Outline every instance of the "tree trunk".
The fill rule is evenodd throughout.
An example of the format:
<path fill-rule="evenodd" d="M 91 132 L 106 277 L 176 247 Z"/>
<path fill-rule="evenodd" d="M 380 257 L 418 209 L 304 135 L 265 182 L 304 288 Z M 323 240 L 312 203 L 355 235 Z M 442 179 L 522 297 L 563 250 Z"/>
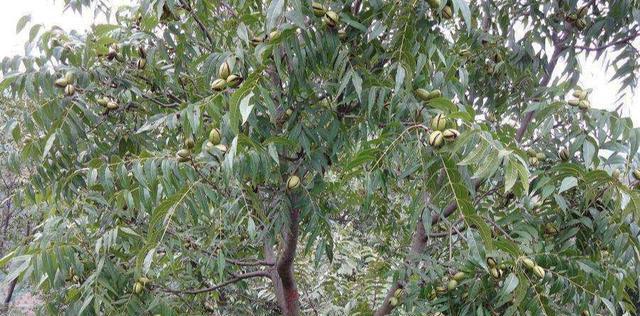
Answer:
<path fill-rule="evenodd" d="M 291 195 L 289 197 L 292 206 L 289 212 L 289 228 L 285 235 L 284 248 L 276 264 L 277 271 L 281 281 L 284 300 L 284 305 L 283 315 L 290 316 L 295 316 L 300 315 L 299 296 L 294 276 L 293 265 L 296 253 L 299 227 L 299 222 L 300 210 L 297 205 L 299 201 L 299 197 Z"/>
<path fill-rule="evenodd" d="M 8 306 L 11 301 L 17 282 L 18 278 L 16 276 L 10 283 L 7 289 L 7 293 L 6 295 L 3 304 L 4 302 L 5 307 L 9 307 Z"/>
<path fill-rule="evenodd" d="M 2 226 L 2 237 L 0 240 L 0 256 L 4 254 L 5 242 L 8 238 L 7 234 L 8 230 L 9 222 L 12 216 L 11 207 L 11 203 L 9 200 L 7 203 L 6 212 Z"/>
<path fill-rule="evenodd" d="M 564 48 L 556 46 L 552 55 L 548 63 L 545 68 L 545 73 L 542 78 L 540 82 L 540 86 L 546 86 L 550 80 L 559 58 Z M 517 129 L 515 138 L 517 142 L 520 142 L 529 125 L 533 119 L 535 115 L 535 111 L 527 112 L 523 118 L 519 128 Z"/>
<path fill-rule="evenodd" d="M 423 221 L 421 216 L 416 226 L 412 239 L 411 246 L 408 253 L 407 259 L 409 263 L 414 264 L 418 262 L 417 257 L 426 250 L 428 238 L 425 231 Z M 395 294 L 396 290 L 402 288 L 404 284 L 404 280 L 399 280 L 394 283 L 387 292 L 385 299 L 381 305 L 376 311 L 374 315 L 379 316 L 388 315 L 396 306 L 392 306 L 390 300 Z M 443 214 L 433 213 L 431 216 L 431 226 L 435 225 L 441 221 L 443 217 L 445 218 L 454 213 L 457 209 L 457 204 L 453 202 L 443 209 Z M 425 205 L 428 205 L 430 200 L 429 196 L 425 194 Z M 478 181 L 473 185 L 477 190 L 481 183 Z"/>
<path fill-rule="evenodd" d="M 427 238 L 426 233 L 424 228 L 424 224 L 421 216 L 417 224 L 416 228 L 412 237 L 412 241 L 407 260 L 411 262 L 416 262 L 419 255 L 425 251 L 427 242 Z M 404 281 L 397 280 L 391 287 L 388 291 L 382 304 L 376 311 L 374 315 L 377 316 L 381 316 L 390 314 L 395 307 L 391 303 L 391 298 L 393 298 L 397 290 L 402 288 L 404 285 Z"/>
<path fill-rule="evenodd" d="M 274 267 L 270 267 L 268 273 L 269 273 L 269 277 L 272 281 L 277 302 L 280 309 L 283 314 L 286 309 L 286 301 L 284 296 L 282 283 L 278 272 Z M 265 259 L 270 262 L 276 262 L 276 257 L 270 240 L 268 236 L 265 236 L 264 249 Z"/>
<path fill-rule="evenodd" d="M 11 301 L 16 285 L 17 285 L 18 277 L 17 277 L 12 280 L 11 281 L 7 290 L 7 295 L 5 296 L 4 303 L 4 307 L 8 309 L 8 306 Z M 26 232 L 25 237 L 27 238 L 30 236 L 31 232 L 30 227 L 30 223 L 27 223 Z M 26 238 L 25 240 L 25 244 L 27 242 Z"/>

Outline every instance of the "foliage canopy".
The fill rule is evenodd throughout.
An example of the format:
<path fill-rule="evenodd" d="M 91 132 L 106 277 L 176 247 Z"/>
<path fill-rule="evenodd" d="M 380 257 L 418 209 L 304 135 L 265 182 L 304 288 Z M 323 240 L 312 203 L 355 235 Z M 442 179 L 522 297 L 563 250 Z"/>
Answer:
<path fill-rule="evenodd" d="M 97 0 L 64 1 L 69 9 L 114 17 L 110 23 L 93 25 L 87 33 L 69 32 L 20 20 L 16 29 L 29 31 L 28 55 L 3 59 L 1 89 L 14 100 L 28 99 L 36 106 L 19 108 L 3 129 L 17 147 L 7 155 L 5 167 L 23 182 L 10 200 L 32 210 L 33 234 L 0 261 L 15 279 L 35 285 L 46 299 L 41 311 L 55 315 L 314 314 L 333 315 L 472 315 L 574 315 L 635 313 L 640 262 L 638 177 L 640 131 L 618 113 L 591 108 L 587 91 L 576 86 L 580 75 L 578 57 L 588 55 L 607 59 L 624 91 L 637 85 L 639 51 L 631 45 L 639 33 L 637 1 L 480 1 L 448 0 L 302 2 L 298 0 L 139 0 L 116 10 Z"/>

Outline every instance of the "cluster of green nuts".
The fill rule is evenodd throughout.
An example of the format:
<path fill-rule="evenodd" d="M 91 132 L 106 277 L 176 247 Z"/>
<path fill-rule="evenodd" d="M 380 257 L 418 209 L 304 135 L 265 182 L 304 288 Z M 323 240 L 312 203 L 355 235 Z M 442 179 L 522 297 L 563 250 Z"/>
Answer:
<path fill-rule="evenodd" d="M 438 114 L 432 118 L 430 126 L 433 131 L 430 133 L 428 142 L 431 147 L 437 148 L 441 147 L 444 143 L 444 141 L 451 142 L 455 141 L 460 134 L 458 130 L 451 128 L 447 129 L 447 120 L 445 114 Z"/>
<path fill-rule="evenodd" d="M 532 149 L 526 150 L 529 157 L 529 164 L 534 167 L 538 166 L 540 162 L 546 159 L 546 155 L 545 154 L 541 152 L 537 152 Z"/>
<path fill-rule="evenodd" d="M 589 100 L 588 99 L 588 92 L 584 90 L 580 89 L 576 89 L 573 93 L 573 97 L 576 99 L 572 99 L 567 102 L 571 106 L 577 106 L 579 109 L 584 110 L 589 110 L 591 105 Z"/>
<path fill-rule="evenodd" d="M 442 95 L 441 91 L 438 89 L 436 89 L 432 91 L 428 91 L 424 89 L 420 88 L 415 90 L 415 93 L 418 99 L 427 102 L 435 98 L 441 97 Z"/>
<path fill-rule="evenodd" d="M 292 175 L 287 179 L 286 184 L 286 186 L 287 190 L 291 191 L 296 189 L 300 187 L 301 181 L 301 179 L 296 175 Z"/>
<path fill-rule="evenodd" d="M 232 74 L 232 70 L 228 62 L 224 61 L 220 66 L 218 72 L 218 78 L 214 80 L 211 84 L 211 88 L 215 91 L 221 91 L 227 88 L 227 87 L 234 88 L 238 87 L 243 81 L 243 77 L 239 74 Z"/>
<path fill-rule="evenodd" d="M 450 3 L 447 3 L 443 8 L 441 13 L 444 18 L 447 19 L 452 19 L 453 17 L 453 10 Z M 441 4 L 441 0 L 427 0 L 428 4 L 434 9 L 436 9 L 440 8 Z"/>
<path fill-rule="evenodd" d="M 487 266 L 488 264 L 490 274 L 496 279 L 500 279 L 503 275 L 504 272 L 502 268 L 498 266 L 498 264 L 496 260 L 492 257 L 488 257 L 486 260 Z"/>
<path fill-rule="evenodd" d="M 588 13 L 589 8 L 589 4 L 586 4 L 578 9 L 575 13 L 570 13 L 567 17 L 568 22 L 570 23 L 579 30 L 583 30 L 585 29 L 587 25 L 586 16 Z"/>
<path fill-rule="evenodd" d="M 456 273 L 455 273 L 447 283 L 447 287 L 448 291 L 451 291 L 455 289 L 458 285 L 458 283 L 466 277 L 466 275 L 464 272 L 460 271 Z"/>
<path fill-rule="evenodd" d="M 151 282 L 151 280 L 145 277 L 140 277 L 134 284 L 133 289 L 133 293 L 138 294 L 142 293 L 142 292 L 147 285 Z"/>
<path fill-rule="evenodd" d="M 394 295 L 390 298 L 389 303 L 390 305 L 394 307 L 397 306 L 402 298 L 404 292 L 402 288 L 398 288 L 394 293 Z"/>
<path fill-rule="evenodd" d="M 102 107 L 106 108 L 108 111 L 117 110 L 119 107 L 118 103 L 113 100 L 113 99 L 106 97 L 102 97 L 97 99 L 97 103 Z"/>
<path fill-rule="evenodd" d="M 191 160 L 192 149 L 195 147 L 195 142 L 192 137 L 189 137 L 185 139 L 184 143 L 184 147 L 177 152 L 176 155 L 178 162 L 187 162 Z"/>
<path fill-rule="evenodd" d="M 256 46 L 262 43 L 269 41 L 277 40 L 280 37 L 281 33 L 278 29 L 274 30 L 268 34 L 263 34 L 254 36 L 250 41 L 253 46 Z"/>
<path fill-rule="evenodd" d="M 529 269 L 530 269 L 540 278 L 544 278 L 545 274 L 545 269 L 535 263 L 532 259 L 526 257 L 522 257 L 521 260 L 522 264 Z"/>
<path fill-rule="evenodd" d="M 64 77 L 55 80 L 54 85 L 59 88 L 64 89 L 64 94 L 67 96 L 72 96 L 74 95 L 76 90 L 74 84 L 74 77 L 73 73 L 69 72 L 67 72 Z"/>
<path fill-rule="evenodd" d="M 448 280 L 446 279 L 442 282 L 445 282 L 441 285 L 436 286 L 429 296 L 430 299 L 435 299 L 438 295 L 442 295 L 448 292 L 448 291 L 452 291 L 456 289 L 460 281 L 466 278 L 466 272 L 459 271 L 451 276 Z"/>
<path fill-rule="evenodd" d="M 312 10 L 314 15 L 322 18 L 322 22 L 330 28 L 333 29 L 339 26 L 340 20 L 339 15 L 322 4 L 317 2 L 312 2 Z"/>
<path fill-rule="evenodd" d="M 207 143 L 205 145 L 207 149 L 216 149 L 222 152 L 222 153 L 226 153 L 228 149 L 226 145 L 222 144 L 221 145 L 222 135 L 218 128 L 214 127 L 215 128 L 212 128 L 209 134 Z"/>

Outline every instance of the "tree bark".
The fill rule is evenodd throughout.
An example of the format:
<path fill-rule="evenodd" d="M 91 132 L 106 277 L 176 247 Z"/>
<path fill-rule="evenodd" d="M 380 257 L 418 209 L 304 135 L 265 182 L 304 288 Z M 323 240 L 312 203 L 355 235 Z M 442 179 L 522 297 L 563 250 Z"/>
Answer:
<path fill-rule="evenodd" d="M 409 262 L 416 262 L 419 260 L 416 259 L 419 255 L 425 251 L 427 242 L 427 236 L 424 227 L 422 216 L 418 221 L 416 229 L 413 234 L 410 248 L 408 258 Z M 396 291 L 404 286 L 404 281 L 398 280 L 391 287 L 388 291 L 383 302 L 374 315 L 377 316 L 389 315 L 395 306 L 392 306 L 390 301 L 394 296 Z"/>
<path fill-rule="evenodd" d="M 12 280 L 11 281 L 7 290 L 7 293 L 4 300 L 4 308 L 8 308 L 8 306 L 11 301 L 16 285 L 17 285 L 18 277 L 17 277 Z M 30 223 L 27 223 L 26 232 L 25 237 L 29 237 L 31 233 L 30 227 Z M 27 242 L 26 238 L 25 240 L 25 244 Z"/>
<path fill-rule="evenodd" d="M 283 314 L 286 309 L 286 302 L 280 277 L 276 268 L 274 267 L 269 269 L 269 276 L 272 281 L 277 302 L 280 309 Z M 265 260 L 275 262 L 276 258 L 271 242 L 268 236 L 265 236 L 264 247 Z"/>
<path fill-rule="evenodd" d="M 428 236 L 425 231 L 423 222 L 422 215 L 418 221 L 415 231 L 412 236 L 412 240 L 408 255 L 409 262 L 414 264 L 418 262 L 418 256 L 426 250 L 428 240 Z M 396 290 L 401 288 L 405 285 L 403 280 L 399 280 L 394 283 L 387 292 L 385 299 L 381 305 L 374 314 L 376 316 L 382 316 L 390 314 L 395 307 L 391 305 L 390 299 L 395 295 Z M 446 206 L 441 215 L 437 213 L 433 213 L 431 216 L 431 224 L 432 226 L 437 224 L 444 218 L 448 217 L 457 210 L 457 203 L 453 202 Z M 475 181 L 474 186 L 477 190 L 481 183 L 480 181 Z M 428 204 L 428 198 L 425 198 L 425 204 Z"/>
<path fill-rule="evenodd" d="M 8 200 L 6 208 L 6 212 L 2 226 L 2 237 L 0 240 L 0 255 L 4 255 L 5 242 L 8 238 L 7 234 L 8 230 L 9 222 L 11 218 L 13 213 L 11 210 L 11 202 L 9 201 Z"/>
<path fill-rule="evenodd" d="M 558 44 L 554 49 L 552 56 L 550 58 L 548 63 L 545 68 L 545 73 L 542 78 L 539 84 L 541 86 L 546 86 L 550 80 L 553 72 L 556 66 L 561 53 L 564 49 L 564 47 L 558 46 L 563 44 Z M 521 122 L 520 126 L 516 132 L 516 136 L 515 138 L 517 142 L 520 142 L 533 118 L 535 115 L 535 111 L 531 111 L 526 113 Z"/>
<path fill-rule="evenodd" d="M 300 210 L 298 207 L 299 197 L 290 193 L 289 198 L 292 207 L 289 211 L 289 224 L 288 231 L 285 233 L 284 248 L 277 261 L 276 268 L 281 282 L 284 299 L 284 304 L 283 315 L 288 316 L 296 316 L 300 314 L 299 294 L 295 280 L 293 265 L 296 253 L 299 228 L 299 222 Z"/>

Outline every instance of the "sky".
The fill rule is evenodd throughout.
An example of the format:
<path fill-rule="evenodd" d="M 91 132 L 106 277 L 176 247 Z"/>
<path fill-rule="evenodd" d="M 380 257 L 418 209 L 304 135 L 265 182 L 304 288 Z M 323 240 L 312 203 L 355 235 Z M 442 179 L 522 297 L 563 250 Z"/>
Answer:
<path fill-rule="evenodd" d="M 81 15 L 70 11 L 63 12 L 63 0 L 28 0 L 10 1 L 4 0 L 3 8 L 0 12 L 0 38 L 3 42 L 0 46 L 0 58 L 17 54 L 24 54 L 24 47 L 28 34 L 28 26 L 26 31 L 16 34 L 16 24 L 19 19 L 26 14 L 31 14 L 31 23 L 41 23 L 48 27 L 56 25 L 68 31 L 73 29 L 78 30 L 88 29 L 94 20 L 92 12 L 85 12 Z M 612 103 L 616 98 L 620 85 L 616 82 L 608 82 L 611 74 L 607 72 L 607 66 L 601 61 L 581 58 L 582 77 L 579 83 L 582 87 L 594 89 L 589 98 L 593 107 L 607 109 L 613 109 L 616 105 Z M 640 126 L 640 95 L 634 95 L 629 92 L 623 100 L 624 104 L 622 111 L 622 116 L 631 116 L 635 126 Z M 104 2 L 111 2 L 112 6 L 119 6 L 131 2 L 127 0 L 108 0 Z M 640 48 L 640 41 L 636 40 L 634 45 Z M 103 17 L 100 22 L 105 22 Z"/>

